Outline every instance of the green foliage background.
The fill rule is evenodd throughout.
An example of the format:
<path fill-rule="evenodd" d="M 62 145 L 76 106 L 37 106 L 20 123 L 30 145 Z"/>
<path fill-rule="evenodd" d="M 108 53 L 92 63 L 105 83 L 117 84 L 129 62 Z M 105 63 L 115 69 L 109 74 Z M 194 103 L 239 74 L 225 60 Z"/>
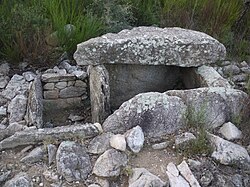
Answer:
<path fill-rule="evenodd" d="M 226 45 L 230 55 L 234 57 L 239 57 L 242 59 L 249 58 L 250 44 L 250 15 L 249 10 L 244 17 L 240 19 L 245 7 L 243 0 L 25 0 L 2 0 L 0 3 L 0 57 L 14 62 L 18 62 L 24 59 L 28 60 L 32 62 L 38 60 L 42 62 L 48 60 L 52 53 L 66 51 L 73 53 L 76 48 L 76 44 L 108 32 L 118 32 L 124 29 L 129 29 L 133 27 L 145 25 L 145 26 L 174 27 L 181 27 L 201 31 L 209 34 L 216 38 Z M 55 32 L 58 40 L 58 46 L 49 46 L 46 42 L 45 38 Z M 67 24 L 74 26 L 72 31 L 64 30 Z"/>

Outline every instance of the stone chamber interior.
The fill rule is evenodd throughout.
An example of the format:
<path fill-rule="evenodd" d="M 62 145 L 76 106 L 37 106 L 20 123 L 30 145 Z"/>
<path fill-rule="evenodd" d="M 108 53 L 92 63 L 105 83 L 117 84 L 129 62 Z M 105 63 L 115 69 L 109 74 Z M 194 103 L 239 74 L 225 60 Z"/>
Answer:
<path fill-rule="evenodd" d="M 174 66 L 156 65 L 142 65 L 120 64 L 105 64 L 106 69 L 107 69 L 109 74 L 110 94 L 110 102 L 112 111 L 118 108 L 124 102 L 128 100 L 136 95 L 140 93 L 149 92 L 164 92 L 169 90 L 188 89 L 196 88 L 200 87 L 200 85 L 195 72 L 196 68 L 191 68 Z"/>

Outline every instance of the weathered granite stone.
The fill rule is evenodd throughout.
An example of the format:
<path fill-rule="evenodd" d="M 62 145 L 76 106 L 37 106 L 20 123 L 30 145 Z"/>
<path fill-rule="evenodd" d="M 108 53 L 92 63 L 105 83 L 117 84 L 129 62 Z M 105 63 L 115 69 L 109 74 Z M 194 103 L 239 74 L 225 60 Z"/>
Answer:
<path fill-rule="evenodd" d="M 125 136 L 120 134 L 116 134 L 116 135 L 111 136 L 110 141 L 110 146 L 116 149 L 121 151 L 125 151 L 126 149 L 126 143 Z"/>
<path fill-rule="evenodd" d="M 186 90 L 173 90 L 165 92 L 167 95 L 176 96 L 180 97 L 188 107 L 190 111 L 189 112 L 193 117 L 204 118 L 195 120 L 202 120 L 206 128 L 214 128 L 220 126 L 226 122 L 226 121 L 230 121 L 233 117 L 241 115 L 245 113 L 244 111 L 246 108 L 243 103 L 247 103 L 249 98 L 247 94 L 239 90 L 220 87 L 211 87 L 207 88 L 202 88 Z"/>
<path fill-rule="evenodd" d="M 136 64 L 169 65 L 173 65 L 185 67 L 189 67 L 193 66 L 196 67 L 205 64 L 213 63 L 218 60 L 223 60 L 226 54 L 226 50 L 224 46 L 212 37 L 200 32 L 178 28 L 163 28 L 165 29 L 154 27 L 138 27 L 131 30 L 124 30 L 116 34 L 107 34 L 100 37 L 94 38 L 77 45 L 77 50 L 74 55 L 74 58 L 79 65 L 94 65 L 102 63 L 113 63 Z"/>
<path fill-rule="evenodd" d="M 52 144 L 48 144 L 47 146 L 48 156 L 48 164 L 51 165 L 55 160 L 56 162 L 56 157 L 57 147 L 56 146 Z"/>
<path fill-rule="evenodd" d="M 201 87 L 217 87 L 232 88 L 232 87 L 229 82 L 225 79 L 216 71 L 215 71 L 213 67 L 211 67 L 203 65 L 203 66 L 197 68 L 196 72 L 199 77 L 200 81 L 199 82 L 201 83 Z"/>
<path fill-rule="evenodd" d="M 25 80 L 29 82 L 34 80 L 35 79 L 37 75 L 34 73 L 30 71 L 26 71 L 28 72 L 25 72 L 22 74 L 25 79 Z"/>
<path fill-rule="evenodd" d="M 157 143 L 152 145 L 152 148 L 156 150 L 164 149 L 168 147 L 170 143 L 168 142 L 160 142 L 162 143 Z"/>
<path fill-rule="evenodd" d="M 34 149 L 27 155 L 20 160 L 20 161 L 25 163 L 28 164 L 32 164 L 43 160 L 45 156 L 46 152 L 43 146 L 38 146 L 40 147 L 37 147 Z"/>
<path fill-rule="evenodd" d="M 0 177 L 0 184 L 6 181 L 9 176 L 10 176 L 11 172 L 12 171 L 7 171 L 5 172 L 1 172 Z"/>
<path fill-rule="evenodd" d="M 10 100 L 14 98 L 17 95 L 22 95 L 27 93 L 29 87 L 29 83 L 25 81 L 24 77 L 19 75 L 15 74 L 11 79 L 6 87 L 2 92 L 1 95 L 6 98 Z"/>
<path fill-rule="evenodd" d="M 28 127 L 26 126 L 16 122 L 13 123 L 9 124 L 8 127 L 3 130 L 0 131 L 0 140 L 2 140 L 7 137 L 14 135 L 15 133 L 26 129 Z"/>
<path fill-rule="evenodd" d="M 1 89 L 5 88 L 8 83 L 10 79 L 8 76 L 0 76 L 0 89 Z"/>
<path fill-rule="evenodd" d="M 3 187 L 33 187 L 33 183 L 29 176 L 25 173 L 20 173 L 18 174 L 13 178 L 5 183 Z"/>
<path fill-rule="evenodd" d="M 144 143 L 144 134 L 141 127 L 139 126 L 137 126 L 133 128 L 126 133 L 126 138 L 127 144 L 129 147 L 134 153 L 138 153 L 142 148 Z"/>
<path fill-rule="evenodd" d="M 105 67 L 103 66 L 90 66 L 89 71 L 90 76 L 89 77 L 90 94 L 91 106 L 91 110 L 92 122 L 97 122 L 101 123 L 107 118 L 111 111 L 110 110 L 110 95 L 109 78 L 108 73 Z"/>
<path fill-rule="evenodd" d="M 44 90 L 53 90 L 55 87 L 55 83 L 47 83 L 43 86 Z"/>
<path fill-rule="evenodd" d="M 179 97 L 168 96 L 165 94 L 154 92 L 139 94 L 133 98 L 126 102 L 122 104 L 120 108 L 107 118 L 103 124 L 103 128 L 105 132 L 122 133 L 126 132 L 129 129 L 138 125 L 142 128 L 145 136 L 150 138 L 163 136 L 174 132 L 180 128 L 185 126 L 186 122 L 185 115 L 187 111 L 187 107 Z"/>
<path fill-rule="evenodd" d="M 10 114 L 9 117 L 9 123 L 18 122 L 22 120 L 23 120 L 24 116 L 25 116 L 27 104 L 27 100 L 28 100 L 26 96 L 22 95 L 18 95 L 14 98 L 13 98 L 8 106 L 8 113 Z"/>
<path fill-rule="evenodd" d="M 196 139 L 196 138 L 193 134 L 189 132 L 185 132 L 185 133 L 178 135 L 175 137 L 175 144 L 176 146 L 180 146 L 186 144 L 192 140 Z"/>
<path fill-rule="evenodd" d="M 129 187 L 162 187 L 166 186 L 166 183 L 161 180 L 160 178 L 155 175 L 154 175 L 144 168 L 135 168 L 133 169 L 132 170 L 132 174 L 129 178 Z"/>
<path fill-rule="evenodd" d="M 42 88 L 41 77 L 39 76 L 37 76 L 31 85 L 29 92 L 28 101 L 27 106 L 26 121 L 30 127 L 31 126 L 33 125 L 36 126 L 38 128 L 42 128 L 43 126 L 43 93 Z"/>
<path fill-rule="evenodd" d="M 231 140 L 240 139 L 242 138 L 242 133 L 235 125 L 230 122 L 226 123 L 219 129 L 219 131 L 227 140 Z"/>
<path fill-rule="evenodd" d="M 55 99 L 59 98 L 59 90 L 58 89 L 54 89 L 52 90 L 44 91 L 43 94 L 44 99 Z"/>
<path fill-rule="evenodd" d="M 236 75 L 232 77 L 232 81 L 235 82 L 242 82 L 247 81 L 248 75 L 246 74 L 238 74 L 240 75 Z"/>
<path fill-rule="evenodd" d="M 86 152 L 86 150 L 84 146 L 80 144 L 70 141 L 65 141 L 60 144 L 60 145 L 57 152 L 56 159 L 57 165 L 57 169 L 58 173 L 64 177 L 68 182 L 83 180 L 85 180 L 88 176 L 92 169 L 92 168 L 89 156 Z"/>
<path fill-rule="evenodd" d="M 223 73 L 226 75 L 232 75 L 230 76 L 235 75 L 240 73 L 240 68 L 238 66 L 231 64 L 227 66 L 224 66 L 223 69 Z"/>
<path fill-rule="evenodd" d="M 199 183 L 192 173 L 187 163 L 185 162 L 187 161 L 182 161 L 182 163 L 177 166 L 177 167 L 181 174 L 189 183 L 191 187 L 201 187 Z"/>
<path fill-rule="evenodd" d="M 112 135 L 113 137 L 113 134 L 111 133 L 104 133 L 100 135 L 95 137 L 93 140 L 91 140 L 88 146 L 88 152 L 94 154 L 99 154 L 103 153 L 107 150 L 111 148 L 110 143 L 110 139 Z"/>
<path fill-rule="evenodd" d="M 0 119 L 2 116 L 6 116 L 7 114 L 7 108 L 3 106 L 0 106 Z"/>
<path fill-rule="evenodd" d="M 121 171 L 122 167 L 126 166 L 128 159 L 125 153 L 117 151 L 118 150 L 112 149 L 108 149 L 110 150 L 105 151 L 97 160 L 94 166 L 93 171 L 94 174 L 101 177 L 112 177 L 119 176 Z"/>
<path fill-rule="evenodd" d="M 74 86 L 79 87 L 87 87 L 87 85 L 84 81 L 78 80 L 77 79 Z"/>
<path fill-rule="evenodd" d="M 6 77 L 9 73 L 10 67 L 8 63 L 2 63 L 0 66 L 0 75 L 5 75 Z"/>
<path fill-rule="evenodd" d="M 1 95 L 1 92 L 0 94 L 0 106 L 1 106 L 5 105 L 8 101 L 6 98 Z"/>
<path fill-rule="evenodd" d="M 166 173 L 168 177 L 170 185 L 170 187 L 190 187 L 189 183 L 180 175 L 179 176 L 179 172 L 175 165 L 173 163 L 169 163 L 167 167 L 167 169 Z M 169 167 L 169 164 L 171 164 L 171 167 Z"/>
<path fill-rule="evenodd" d="M 72 74 L 76 76 L 78 79 L 83 80 L 86 78 L 87 78 L 88 74 L 86 72 L 79 70 L 75 70 L 77 71 L 73 71 Z"/>
<path fill-rule="evenodd" d="M 63 81 L 61 82 L 66 81 L 70 81 L 75 80 L 75 76 L 71 74 L 67 74 L 63 75 L 55 73 L 45 73 L 47 74 L 43 74 L 42 77 L 42 81 L 47 83 L 48 82 L 56 82 Z"/>
<path fill-rule="evenodd" d="M 57 82 L 55 85 L 56 88 L 61 89 L 68 87 L 67 86 L 67 82 Z"/>
<path fill-rule="evenodd" d="M 0 142 L 0 150 L 2 150 L 8 148 L 12 148 L 23 145 L 30 145 L 40 143 L 44 141 L 55 140 L 61 141 L 62 140 L 68 140 L 68 139 L 77 137 L 80 139 L 86 139 L 94 137 L 100 133 L 100 127 L 95 124 L 76 124 L 78 125 L 65 126 L 52 128 L 36 129 L 28 130 L 19 132 L 8 138 L 7 138 Z"/>
<path fill-rule="evenodd" d="M 61 90 L 60 89 L 59 96 L 61 98 L 65 98 L 78 97 L 82 95 L 86 92 L 86 88 L 85 87 L 81 87 L 69 86 L 71 87 L 67 87 Z"/>
<path fill-rule="evenodd" d="M 249 169 L 250 167 L 250 157 L 248 154 L 247 150 L 241 146 L 228 141 L 221 138 L 212 134 L 208 133 L 208 138 L 214 148 L 214 151 L 211 156 L 216 160 L 218 160 L 221 164 L 228 165 L 234 165 L 236 164 L 237 166 Z"/>

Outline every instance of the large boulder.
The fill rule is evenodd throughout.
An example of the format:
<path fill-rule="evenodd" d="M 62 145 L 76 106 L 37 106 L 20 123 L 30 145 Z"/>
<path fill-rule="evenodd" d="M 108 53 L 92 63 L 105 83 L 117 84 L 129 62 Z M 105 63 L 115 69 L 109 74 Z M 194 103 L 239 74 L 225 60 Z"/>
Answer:
<path fill-rule="evenodd" d="M 74 55 L 74 58 L 79 65 L 94 65 L 102 63 L 110 63 L 114 64 L 119 63 L 127 64 L 158 65 L 174 65 L 184 67 L 195 67 L 207 64 L 214 63 L 215 61 L 224 59 L 226 53 L 226 49 L 220 42 L 204 33 L 180 28 L 164 28 L 164 29 L 156 27 L 138 27 L 131 30 L 124 30 L 116 34 L 106 34 L 100 37 L 94 38 L 77 45 L 77 50 Z"/>
<path fill-rule="evenodd" d="M 249 100 L 249 96 L 242 91 L 234 89 L 219 87 L 208 87 L 206 88 L 202 88 L 186 90 L 172 90 L 165 92 L 167 95 L 180 97 L 183 101 L 188 107 L 189 111 L 189 118 L 197 118 L 193 120 L 200 123 L 204 123 L 207 128 L 214 128 L 220 126 L 226 122 L 231 120 L 236 117 L 243 117 L 244 111 L 246 108 L 244 104 Z"/>
<path fill-rule="evenodd" d="M 65 141 L 60 144 L 60 145 L 57 152 L 56 159 L 57 165 L 57 169 L 58 173 L 62 175 L 69 182 L 83 180 L 85 180 L 89 174 L 91 172 L 92 168 L 89 155 L 86 152 L 86 150 L 84 146 L 71 141 Z"/>
<path fill-rule="evenodd" d="M 186 122 L 185 117 L 186 112 L 187 108 L 183 101 L 179 97 L 171 96 L 167 96 L 166 94 L 154 92 L 139 94 L 131 99 L 123 103 L 120 108 L 107 118 L 103 124 L 104 131 L 108 132 L 119 133 L 123 133 L 135 126 L 140 125 L 146 137 L 152 138 L 161 136 L 172 133 L 184 126 Z"/>

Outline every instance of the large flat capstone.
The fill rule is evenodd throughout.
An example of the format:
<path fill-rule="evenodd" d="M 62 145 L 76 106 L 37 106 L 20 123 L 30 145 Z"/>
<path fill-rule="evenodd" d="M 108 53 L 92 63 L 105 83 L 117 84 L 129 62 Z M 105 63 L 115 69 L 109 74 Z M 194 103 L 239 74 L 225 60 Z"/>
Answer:
<path fill-rule="evenodd" d="M 78 44 L 74 57 L 78 65 L 95 65 L 104 63 L 109 64 L 129 64 L 152 65 L 172 65 L 184 67 L 197 67 L 206 64 L 211 64 L 218 60 L 223 60 L 226 54 L 226 50 L 223 44 L 222 44 L 207 34 L 191 30 L 179 28 L 164 28 L 164 29 L 156 27 L 137 27 L 130 30 L 124 30 L 116 34 L 106 34 L 100 37 L 94 38 L 80 44 Z"/>

